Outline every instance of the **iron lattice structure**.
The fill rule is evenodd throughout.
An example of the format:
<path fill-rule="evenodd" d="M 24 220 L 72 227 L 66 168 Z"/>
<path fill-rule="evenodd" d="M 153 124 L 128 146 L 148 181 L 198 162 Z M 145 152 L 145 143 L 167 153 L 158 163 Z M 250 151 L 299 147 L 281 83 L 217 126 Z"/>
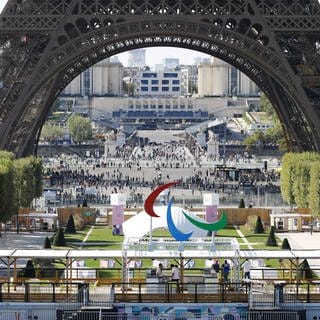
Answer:
<path fill-rule="evenodd" d="M 320 15 L 320 6 L 317 0 L 130 0 L 9 0 L 0 17 L 0 77 L 1 81 L 0 98 L 0 149 L 12 150 L 18 157 L 35 153 L 39 133 L 52 104 L 63 88 L 80 73 L 97 62 L 118 53 L 141 47 L 164 46 L 187 48 L 203 52 L 219 58 L 231 64 L 251 78 L 266 94 L 274 106 L 285 131 L 289 147 L 293 151 L 320 150 Z"/>

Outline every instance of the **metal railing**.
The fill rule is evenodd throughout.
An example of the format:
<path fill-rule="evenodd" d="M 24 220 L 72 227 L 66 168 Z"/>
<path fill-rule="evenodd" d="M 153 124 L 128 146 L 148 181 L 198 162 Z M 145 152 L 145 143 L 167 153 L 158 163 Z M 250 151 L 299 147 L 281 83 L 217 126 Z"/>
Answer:
<path fill-rule="evenodd" d="M 146 314 L 136 314 L 127 313 L 123 314 L 101 310 L 92 311 L 84 310 L 77 311 L 64 311 L 60 318 L 56 319 L 59 320 L 120 320 L 128 320 L 132 319 L 147 320 L 166 320 L 187 319 L 183 316 L 180 318 L 173 314 L 167 313 L 159 313 L 155 314 L 151 312 Z M 235 314 L 224 313 L 220 314 L 201 313 L 188 313 L 187 318 L 189 320 L 201 319 L 204 320 L 260 320 L 299 320 L 299 312 L 286 311 L 274 313 L 275 312 L 265 311 L 262 316 L 261 312 L 250 312 Z"/>
<path fill-rule="evenodd" d="M 6 282 L 0 283 L 0 302 L 42 302 L 46 303 L 50 302 L 77 303 L 84 306 L 109 306 L 115 303 L 177 303 L 181 302 L 200 303 L 247 303 L 251 309 L 272 309 L 276 308 L 281 309 L 284 304 L 288 304 L 292 305 L 302 303 L 318 302 L 320 299 L 320 291 L 318 283 L 312 283 L 304 282 L 275 284 L 271 282 L 259 282 L 249 283 L 237 282 L 197 283 L 193 282 L 189 283 L 181 283 L 169 282 L 165 283 L 151 282 L 127 283 L 119 282 L 115 282 L 111 285 L 96 286 L 88 283 L 52 282 L 38 282 Z"/>

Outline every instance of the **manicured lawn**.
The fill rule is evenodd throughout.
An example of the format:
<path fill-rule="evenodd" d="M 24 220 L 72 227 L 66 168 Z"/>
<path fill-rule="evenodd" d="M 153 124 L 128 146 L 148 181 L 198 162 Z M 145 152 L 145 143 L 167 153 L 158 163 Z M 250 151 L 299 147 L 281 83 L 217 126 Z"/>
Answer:
<path fill-rule="evenodd" d="M 112 235 L 112 229 L 104 226 L 95 226 L 83 246 L 84 249 L 92 249 L 121 250 L 122 248 L 123 236 Z M 278 239 L 278 246 L 274 247 L 266 246 L 265 244 L 269 235 L 268 231 L 262 234 L 254 234 L 254 232 L 249 230 L 244 226 L 240 226 L 240 230 L 251 246 L 255 249 L 280 250 L 281 245 L 281 241 Z M 84 238 L 85 238 L 91 227 L 87 226 L 84 230 L 79 231 L 75 234 L 64 234 L 67 242 L 68 248 L 79 248 Z M 236 238 L 239 243 L 242 250 L 246 250 L 250 249 L 233 226 L 229 226 L 217 232 L 216 237 L 225 237 Z M 115 270 L 104 270 L 99 272 L 101 277 L 119 277 L 119 271 Z M 100 268 L 100 259 L 86 259 L 86 266 L 93 268 Z M 170 236 L 169 232 L 164 229 L 158 229 L 153 232 L 153 237 L 160 237 L 165 238 Z M 270 259 L 265 262 L 267 266 L 279 268 L 279 261 L 275 259 Z M 142 268 L 152 268 L 152 259 L 142 259 Z M 195 268 L 205 268 L 205 259 L 195 259 Z M 115 262 L 114 268 L 121 268 L 121 265 L 117 262 Z M 144 277 L 146 272 L 142 270 L 138 276 Z"/>

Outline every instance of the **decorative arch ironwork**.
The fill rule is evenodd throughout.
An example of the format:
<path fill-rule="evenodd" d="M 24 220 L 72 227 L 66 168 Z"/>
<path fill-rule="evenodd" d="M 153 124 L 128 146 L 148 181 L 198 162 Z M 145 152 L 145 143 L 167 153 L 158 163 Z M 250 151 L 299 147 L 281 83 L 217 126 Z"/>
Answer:
<path fill-rule="evenodd" d="M 159 0 L 9 0 L 0 17 L 0 73 L 2 81 L 0 91 L 0 148 L 13 151 L 19 156 L 35 153 L 38 134 L 52 104 L 62 89 L 75 77 L 93 64 L 112 55 L 140 47 L 167 46 L 186 48 L 203 52 L 219 58 L 236 67 L 254 81 L 267 95 L 275 108 L 286 134 L 289 148 L 296 151 L 311 150 L 320 151 L 320 98 L 320 62 L 319 58 L 320 44 L 320 7 L 317 0 L 298 1 L 294 0 Z"/>

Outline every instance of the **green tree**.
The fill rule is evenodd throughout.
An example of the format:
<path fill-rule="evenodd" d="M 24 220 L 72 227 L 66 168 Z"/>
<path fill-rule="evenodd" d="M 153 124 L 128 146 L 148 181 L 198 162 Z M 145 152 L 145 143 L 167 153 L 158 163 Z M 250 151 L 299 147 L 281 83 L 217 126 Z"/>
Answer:
<path fill-rule="evenodd" d="M 308 207 L 309 190 L 310 180 L 310 168 L 311 164 L 308 160 L 301 160 L 296 161 L 295 165 L 294 174 L 295 177 L 293 181 L 293 191 L 295 202 L 299 207 L 304 208 Z"/>
<path fill-rule="evenodd" d="M 307 259 L 304 259 L 299 265 L 297 269 L 297 279 L 302 280 L 306 280 L 315 278 L 316 276 L 310 267 L 308 262 Z"/>
<path fill-rule="evenodd" d="M 49 237 L 47 237 L 44 239 L 44 243 L 43 248 L 46 249 L 51 249 L 51 243 Z"/>
<path fill-rule="evenodd" d="M 42 192 L 42 163 L 40 159 L 32 156 L 31 157 L 21 158 L 14 161 L 14 178 L 16 201 L 17 207 L 30 207 L 32 200 L 37 197 L 41 196 Z"/>
<path fill-rule="evenodd" d="M 59 227 L 55 235 L 53 243 L 54 246 L 65 246 L 66 244 L 66 242 L 63 229 L 62 227 Z"/>
<path fill-rule="evenodd" d="M 243 143 L 246 149 L 246 150 L 250 150 L 254 148 L 259 148 L 264 146 L 265 144 L 265 140 L 263 132 L 260 130 L 256 130 L 252 135 L 248 136 L 244 139 Z"/>
<path fill-rule="evenodd" d="M 266 112 L 269 116 L 274 117 L 275 115 L 275 110 L 273 106 L 265 94 L 263 93 L 260 98 L 260 111 Z"/>
<path fill-rule="evenodd" d="M 261 218 L 259 215 L 257 218 L 255 227 L 254 232 L 255 234 L 259 234 L 264 233 L 265 230 L 264 229 Z"/>
<path fill-rule="evenodd" d="M 5 153 L 0 151 L 0 222 L 6 222 L 11 219 L 11 218 L 17 211 L 17 207 L 15 202 L 14 191 L 14 184 L 13 180 L 14 175 L 13 162 L 13 154 Z M 1 232 L 0 235 L 1 237 Z"/>
<path fill-rule="evenodd" d="M 309 199 L 309 207 L 311 210 L 313 216 L 319 216 L 320 210 L 320 163 L 319 161 L 315 161 L 311 166 L 310 173 L 310 178 Z"/>
<path fill-rule="evenodd" d="M 273 247 L 277 246 L 277 242 L 275 237 L 274 226 L 271 226 L 268 238 L 266 242 L 266 246 L 273 246 Z"/>
<path fill-rule="evenodd" d="M 49 125 L 50 124 L 46 124 L 42 127 L 41 132 L 40 139 L 51 142 L 56 141 L 63 138 L 64 134 L 64 130 L 62 127 Z"/>
<path fill-rule="evenodd" d="M 294 172 L 295 162 L 294 154 L 292 153 L 288 153 L 283 156 L 282 161 L 282 168 L 280 178 L 280 187 L 282 196 L 285 201 L 291 206 L 293 206 L 294 202 L 293 183 L 295 176 Z"/>
<path fill-rule="evenodd" d="M 287 250 L 291 250 L 291 247 L 287 238 L 284 238 L 281 246 L 281 249 Z"/>
<path fill-rule="evenodd" d="M 239 204 L 238 208 L 245 208 L 245 203 L 243 198 L 241 198 Z"/>
<path fill-rule="evenodd" d="M 74 220 L 73 215 L 70 215 L 69 217 L 65 231 L 65 233 L 72 233 L 70 234 L 76 233 L 75 223 Z"/>
<path fill-rule="evenodd" d="M 91 122 L 89 118 L 85 118 L 81 116 L 73 114 L 69 119 L 67 123 L 69 131 L 72 137 L 73 141 L 74 141 L 80 145 L 82 143 L 87 140 L 92 138 L 92 131 Z"/>
<path fill-rule="evenodd" d="M 35 278 L 35 270 L 32 260 L 28 260 L 26 264 L 26 266 L 23 271 L 22 277 L 27 278 Z"/>

